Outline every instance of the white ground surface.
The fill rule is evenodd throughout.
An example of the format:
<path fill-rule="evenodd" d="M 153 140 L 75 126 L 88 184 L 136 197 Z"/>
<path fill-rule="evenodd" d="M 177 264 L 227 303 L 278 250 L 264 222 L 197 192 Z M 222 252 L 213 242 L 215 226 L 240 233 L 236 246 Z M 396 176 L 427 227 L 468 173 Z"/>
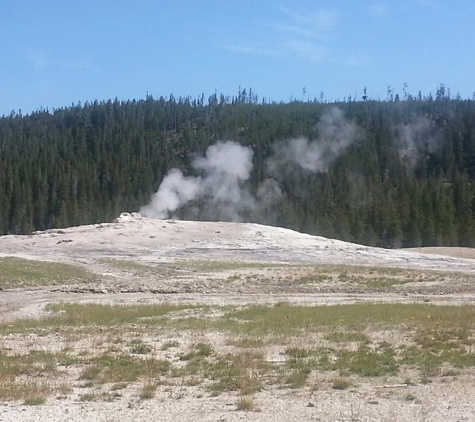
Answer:
<path fill-rule="evenodd" d="M 417 251 L 378 249 L 299 233 L 289 230 L 253 224 L 152 220 L 124 214 L 115 223 L 84 226 L 36 233 L 30 236 L 0 236 L 0 256 L 15 256 L 23 258 L 68 263 L 82 266 L 103 277 L 100 285 L 69 286 L 15 290 L 0 292 L 0 321 L 6 322 L 15 318 L 40 316 L 45 303 L 64 301 L 84 301 L 128 303 L 171 302 L 222 304 L 272 303 L 284 301 L 309 305 L 382 301 L 395 302 L 475 303 L 475 289 L 464 281 L 463 273 L 470 277 L 475 273 L 473 250 L 443 248 Z M 260 412 L 236 412 L 235 395 L 225 394 L 215 397 L 201 397 L 191 394 L 181 398 L 177 391 L 159 394 L 152 400 L 140 402 L 132 392 L 119 401 L 110 403 L 84 403 L 70 399 L 60 400 L 50 399 L 44 406 L 30 407 L 15 403 L 5 403 L 0 406 L 0 421 L 274 421 L 325 421 L 334 420 L 397 421 L 475 421 L 475 376 L 465 375 L 433 384 L 389 388 L 361 383 L 354 389 L 339 391 L 328 389 L 311 392 L 282 390 L 264 391 L 255 395 Z M 209 281 L 210 275 L 177 267 L 177 262 L 221 261 L 276 264 L 335 265 L 408 268 L 423 271 L 444 271 L 461 273 L 461 288 L 444 290 L 443 285 L 420 290 L 368 292 L 331 286 L 320 290 L 287 290 L 276 283 L 259 289 L 256 284 L 221 285 Z M 164 270 L 161 277 L 135 273 L 129 269 L 118 269 L 108 264 L 112 260 L 126 260 Z M 403 398 L 413 391 L 418 400 L 408 401 Z"/>

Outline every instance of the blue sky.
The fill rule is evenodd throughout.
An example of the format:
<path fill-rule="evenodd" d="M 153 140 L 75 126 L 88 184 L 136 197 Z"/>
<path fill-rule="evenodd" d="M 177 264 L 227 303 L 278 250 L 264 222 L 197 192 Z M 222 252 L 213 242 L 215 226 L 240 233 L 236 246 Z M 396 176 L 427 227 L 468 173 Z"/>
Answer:
<path fill-rule="evenodd" d="M 464 98 L 471 98 L 475 90 L 475 4 L 473 0 L 444 1 L 440 0 L 349 1 L 191 0 L 1 0 L 2 23 L 0 27 L 0 115 L 21 109 L 24 114 L 43 108 L 53 109 L 87 101 L 114 99 L 142 99 L 149 93 L 155 97 L 172 95 L 197 97 L 204 93 L 207 98 L 216 91 L 228 95 L 237 95 L 239 86 L 253 89 L 259 96 L 276 101 L 287 101 L 293 98 L 302 99 L 305 86 L 305 99 L 317 97 L 323 92 L 324 98 L 331 101 L 355 95 L 360 99 L 365 85 L 371 98 L 386 99 L 388 86 L 402 96 L 404 83 L 411 95 L 434 93 L 441 82 L 450 88 L 452 95 L 460 94 Z"/>

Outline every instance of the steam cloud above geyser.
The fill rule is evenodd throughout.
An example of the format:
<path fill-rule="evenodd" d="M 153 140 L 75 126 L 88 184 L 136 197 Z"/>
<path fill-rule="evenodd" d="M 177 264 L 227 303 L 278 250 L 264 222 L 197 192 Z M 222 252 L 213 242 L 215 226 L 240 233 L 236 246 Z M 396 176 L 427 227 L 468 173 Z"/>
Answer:
<path fill-rule="evenodd" d="M 219 142 L 209 147 L 206 151 L 205 156 L 196 158 L 192 163 L 193 168 L 202 172 L 202 177 L 186 177 L 179 168 L 170 170 L 163 180 L 157 192 L 153 195 L 149 204 L 141 208 L 140 213 L 148 218 L 164 219 L 169 218 L 177 210 L 186 204 L 191 205 L 187 211 L 191 218 L 226 221 L 268 221 L 270 209 L 282 194 L 277 182 L 282 174 L 288 173 L 288 167 L 314 172 L 326 171 L 328 167 L 357 137 L 358 128 L 355 124 L 346 120 L 341 110 L 333 108 L 323 115 L 316 127 L 318 135 L 316 141 L 310 142 L 305 138 L 298 138 L 275 144 L 273 156 L 266 162 L 266 168 L 271 178 L 266 179 L 258 188 L 255 195 L 245 186 L 250 177 L 253 167 L 252 159 L 253 153 L 252 149 L 231 141 Z"/>
<path fill-rule="evenodd" d="M 292 163 L 310 172 L 325 172 L 334 160 L 356 139 L 358 132 L 358 128 L 354 123 L 347 120 L 341 110 L 335 107 L 324 114 L 316 127 L 318 136 L 317 141 L 311 142 L 303 137 L 276 143 L 274 150 L 275 154 L 267 161 L 267 167 L 269 174 L 277 178 L 285 172 L 285 165 Z"/>
<path fill-rule="evenodd" d="M 253 153 L 251 148 L 242 146 L 234 142 L 228 141 L 218 143 L 209 147 L 204 157 L 196 158 L 192 164 L 194 168 L 203 172 L 203 177 L 185 177 L 180 169 L 172 169 L 164 179 L 158 190 L 152 197 L 151 202 L 140 210 L 141 214 L 147 217 L 160 219 L 167 218 L 175 211 L 191 201 L 200 201 L 199 209 L 191 209 L 190 213 L 197 217 L 229 221 L 241 221 L 245 218 L 256 219 L 263 208 L 267 206 L 282 194 L 280 189 L 275 181 L 269 179 L 260 185 L 255 196 L 242 186 L 249 178 L 253 167 L 252 160 Z"/>

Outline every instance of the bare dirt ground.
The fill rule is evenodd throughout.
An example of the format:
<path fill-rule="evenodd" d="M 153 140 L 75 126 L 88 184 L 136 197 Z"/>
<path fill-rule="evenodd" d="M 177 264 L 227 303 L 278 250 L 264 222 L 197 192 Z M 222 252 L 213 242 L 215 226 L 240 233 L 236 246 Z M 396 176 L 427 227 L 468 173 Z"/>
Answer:
<path fill-rule="evenodd" d="M 469 248 L 429 248 L 413 250 L 385 250 L 307 235 L 284 229 L 253 224 L 151 220 L 135 215 L 124 214 L 113 223 L 38 232 L 29 236 L 0 236 L 0 256 L 72 264 L 86 269 L 95 277 L 80 282 L 47 286 L 27 286 L 0 292 L 0 323 L 5 323 L 22 318 L 43 317 L 45 304 L 64 302 L 139 304 L 151 303 L 204 304 L 213 306 L 288 303 L 312 306 L 369 302 L 456 304 L 475 304 L 475 253 Z M 135 400 L 133 389 L 124 394 L 120 400 L 109 402 L 81 402 L 73 394 L 60 400 L 50 399 L 42 406 L 26 406 L 16 402 L 7 402 L 0 406 L 0 421 L 28 420 L 69 421 L 89 420 L 102 421 L 181 421 L 195 420 L 210 421 L 308 421 L 312 420 L 425 421 L 475 420 L 475 378 L 469 373 L 415 386 L 400 385 L 400 380 L 388 378 L 377 383 L 360 381 L 357 387 L 342 391 L 323 388 L 316 391 L 275 389 L 257 392 L 258 412 L 237 412 L 233 393 L 204 397 L 198 393 L 181 396 L 178 386 L 147 401 Z"/>

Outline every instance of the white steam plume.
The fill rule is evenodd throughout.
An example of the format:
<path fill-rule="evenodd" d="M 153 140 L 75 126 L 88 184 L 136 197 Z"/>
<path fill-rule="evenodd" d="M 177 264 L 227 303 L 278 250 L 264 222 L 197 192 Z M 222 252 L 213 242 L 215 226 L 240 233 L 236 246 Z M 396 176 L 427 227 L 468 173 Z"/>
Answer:
<path fill-rule="evenodd" d="M 281 180 L 297 168 L 313 172 L 325 172 L 331 164 L 358 136 L 358 129 L 356 125 L 345 118 L 342 111 L 337 108 L 333 108 L 324 114 L 316 127 L 318 134 L 317 140 L 311 142 L 305 138 L 298 138 L 285 142 L 276 143 L 274 154 L 266 163 L 267 172 L 273 177 L 261 183 L 254 195 L 245 186 L 250 177 L 253 166 L 252 161 L 253 153 L 251 148 L 242 146 L 232 141 L 219 142 L 206 150 L 205 156 L 196 158 L 192 163 L 193 168 L 202 172 L 202 177 L 185 177 L 179 169 L 172 169 L 164 178 L 157 192 L 153 195 L 149 204 L 141 208 L 140 213 L 149 218 L 165 219 L 173 216 L 174 212 L 187 205 L 181 212 L 186 218 L 195 219 L 230 221 L 253 221 L 271 224 L 276 215 L 275 204 L 282 194 L 280 186 L 275 180 Z"/>
<path fill-rule="evenodd" d="M 139 210 L 141 215 L 151 218 L 160 219 L 167 218 L 170 212 L 174 212 L 188 202 L 198 197 L 202 191 L 202 187 L 201 178 L 185 177 L 180 169 L 173 168 L 163 180 L 158 191 L 152 195 L 150 203 Z"/>
<path fill-rule="evenodd" d="M 358 135 L 358 128 L 356 124 L 346 119 L 343 113 L 340 109 L 333 107 L 324 114 L 319 122 L 316 126 L 318 136 L 315 141 L 310 141 L 306 138 L 302 137 L 296 138 L 289 141 L 278 142 L 274 148 L 275 155 L 270 158 L 267 164 L 269 173 L 275 177 L 281 174 L 286 165 L 292 163 L 310 172 L 323 172 L 328 170 L 328 168 L 332 163 L 349 145 L 355 141 Z M 289 169 L 285 172 L 288 173 Z"/>
<path fill-rule="evenodd" d="M 398 147 L 401 158 L 406 166 L 410 168 L 414 167 L 420 157 L 421 157 L 428 153 L 435 153 L 440 147 L 440 138 L 436 128 L 432 121 L 424 117 L 418 117 L 412 119 L 409 123 L 399 125 L 395 128 L 396 132 L 396 143 Z"/>
<path fill-rule="evenodd" d="M 194 168 L 203 172 L 203 177 L 185 177 L 179 169 L 172 169 L 164 178 L 157 192 L 153 195 L 149 204 L 141 208 L 140 213 L 146 217 L 162 219 L 170 217 L 175 211 L 191 201 L 196 201 L 195 205 L 186 212 L 193 218 L 230 221 L 241 221 L 245 219 L 258 220 L 264 209 L 279 197 L 281 193 L 280 189 L 275 181 L 267 180 L 259 187 L 255 197 L 241 185 L 249 179 L 253 167 L 252 160 L 253 153 L 251 149 L 230 141 L 218 143 L 209 147 L 206 152 L 205 156 L 196 158 L 192 164 Z"/>

